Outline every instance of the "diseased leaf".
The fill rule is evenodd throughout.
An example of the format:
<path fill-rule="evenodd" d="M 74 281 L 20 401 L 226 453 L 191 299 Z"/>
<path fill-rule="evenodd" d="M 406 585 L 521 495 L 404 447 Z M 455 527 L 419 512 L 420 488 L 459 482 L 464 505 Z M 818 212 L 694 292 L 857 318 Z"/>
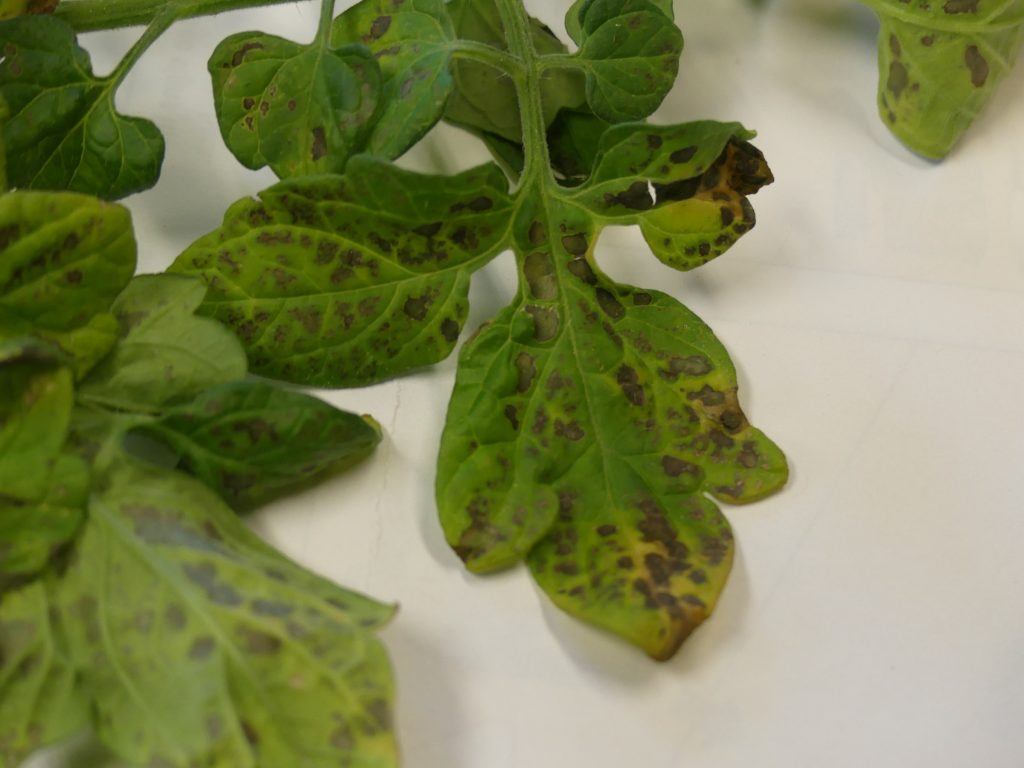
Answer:
<path fill-rule="evenodd" d="M 88 53 L 77 45 L 73 29 L 63 21 L 51 16 L 23 16 L 0 23 L 0 49 L 5 53 L 0 65 L 0 97 L 6 101 L 12 114 L 4 129 L 9 184 L 25 189 L 70 190 L 115 199 L 152 187 L 158 178 L 164 154 L 164 139 L 155 125 L 146 119 L 120 115 L 113 104 L 117 80 L 93 76 Z"/>
<path fill-rule="evenodd" d="M 389 620 L 393 609 L 333 585 L 301 569 L 259 541 L 210 490 L 181 474 L 120 462 L 110 467 L 106 485 L 91 498 L 88 523 L 66 574 L 50 587 L 72 662 L 87 694 L 99 738 L 133 764 L 180 766 L 203 765 L 247 768 L 324 767 L 390 768 L 397 764 L 390 720 L 393 693 L 386 653 L 370 632 Z"/>
<path fill-rule="evenodd" d="M 12 587 L 26 582 L 43 571 L 71 540 L 81 525 L 90 485 L 89 468 L 80 457 L 66 450 L 53 461 L 46 488 L 42 497 L 28 501 L 13 499 L 0 492 L 0 594 Z"/>
<path fill-rule="evenodd" d="M 119 336 L 119 325 L 113 314 L 106 312 L 93 316 L 86 324 L 72 330 L 59 333 L 38 333 L 39 337 L 53 345 L 66 355 L 76 381 L 82 380 L 115 346 Z"/>
<path fill-rule="evenodd" d="M 368 47 L 378 62 L 382 78 L 381 104 L 363 148 L 368 153 L 391 159 L 399 157 L 422 137 L 440 118 L 453 86 L 450 64 L 452 47 L 455 40 L 454 29 L 442 0 L 362 0 L 335 19 L 332 31 L 333 45 L 358 44 Z"/>
<path fill-rule="evenodd" d="M 276 36 L 254 32 L 234 34 L 219 44 L 207 64 L 213 81 L 215 105 L 221 133 L 229 149 L 242 164 L 255 170 L 268 164 L 280 178 L 342 171 L 351 155 L 362 150 L 378 103 L 381 73 L 377 62 L 365 45 L 351 45 L 333 50 L 325 39 L 305 46 Z"/>
<path fill-rule="evenodd" d="M 461 60 L 455 63 L 454 71 L 456 88 L 446 107 L 445 119 L 477 133 L 490 134 L 515 143 L 522 142 L 521 122 L 515 87 L 507 74 L 478 61 Z M 507 48 L 504 30 L 494 0 L 454 0 L 447 5 L 459 38 L 488 44 L 500 49 Z M 546 73 L 541 84 L 541 99 L 546 123 L 550 125 L 561 108 L 575 109 L 585 104 L 584 85 L 581 75 L 572 69 L 553 69 Z M 532 42 L 538 54 L 563 54 L 566 48 L 546 26 L 531 17 L 530 21 Z"/>
<path fill-rule="evenodd" d="M 746 140 L 754 136 L 739 124 L 703 121 L 674 126 L 660 127 L 641 124 L 626 124 L 612 127 L 602 135 L 591 175 L 586 182 L 568 194 L 568 198 L 585 206 L 604 222 L 621 224 L 638 223 L 655 256 L 673 268 L 687 270 L 702 265 L 725 251 L 755 224 L 754 211 L 746 197 L 774 180 L 761 153 Z"/>
<path fill-rule="evenodd" d="M 40 500 L 46 493 L 49 480 L 67 434 L 73 400 L 72 376 L 68 370 L 55 364 L 52 360 L 40 359 L 40 354 L 31 341 L 25 341 L 12 355 L 6 350 L 0 366 L 0 498 L 27 501 Z"/>
<path fill-rule="evenodd" d="M 652 113 L 661 103 L 674 83 L 683 42 L 682 34 L 673 22 L 671 13 L 666 13 L 666 3 L 657 3 L 650 0 L 593 0 L 575 4 L 568 14 L 572 20 L 567 25 L 580 47 L 572 61 L 586 73 L 586 96 L 589 106 L 597 116 L 611 123 L 640 119 Z"/>
<path fill-rule="evenodd" d="M 136 248 L 129 211 L 120 205 L 108 204 L 80 194 L 17 191 L 0 196 L 0 338 L 32 333 L 54 338 L 90 323 L 95 316 L 106 311 L 134 273 L 136 262 Z M 80 349 L 71 339 L 64 350 L 73 355 Z M 94 350 L 95 341 L 84 345 Z M 87 356 L 84 346 L 80 352 Z"/>
<path fill-rule="evenodd" d="M 212 320 L 192 315 L 202 302 L 206 289 L 201 281 L 186 275 L 138 275 L 113 303 L 112 312 L 120 325 L 120 337 L 114 352 L 104 359 L 82 382 L 79 394 L 84 400 L 118 409 L 145 412 L 188 401 L 207 388 L 241 378 L 247 372 L 245 355 L 233 334 Z"/>
<path fill-rule="evenodd" d="M 221 228 L 198 240 L 176 259 L 171 270 L 201 275 L 210 286 L 203 310 L 236 331 L 246 348 L 254 372 L 301 383 L 331 386 L 351 386 L 378 381 L 444 359 L 454 347 L 467 313 L 469 276 L 503 248 L 510 224 L 511 203 L 504 176 L 491 164 L 449 178 L 402 171 L 381 160 L 363 156 L 352 159 L 344 176 L 287 180 L 261 193 L 260 200 L 245 199 L 230 207 Z"/>
<path fill-rule="evenodd" d="M 721 206 L 737 204 L 771 177 L 758 152 L 741 141 L 751 135 L 735 124 L 700 123 L 662 128 L 629 124 L 606 131 L 587 181 L 576 188 L 559 188 L 542 179 L 520 191 L 512 241 L 519 261 L 521 289 L 513 303 L 463 347 L 443 437 L 437 476 L 437 500 L 447 540 L 472 571 L 503 569 L 525 558 L 539 584 L 563 610 L 625 637 L 658 659 L 666 659 L 711 611 L 729 572 L 733 540 L 727 521 L 705 494 L 734 504 L 756 500 L 781 487 L 787 476 L 786 460 L 776 446 L 748 422 L 737 401 L 735 371 L 724 348 L 700 320 L 668 295 L 615 283 L 602 273 L 593 259 L 594 244 L 602 223 L 630 223 L 672 208 L 674 195 L 689 200 L 720 186 L 732 196 L 714 203 L 721 227 Z"/>
<path fill-rule="evenodd" d="M 78 680 L 66 657 L 50 619 L 50 603 L 43 584 L 39 582 L 0 596 L 0 766 L 18 766 L 32 751 L 72 735 L 87 726 L 88 711 Z"/>
<path fill-rule="evenodd" d="M 323 477 L 327 473 L 345 468 L 367 455 L 380 440 L 379 427 L 372 420 L 339 410 L 314 397 L 273 387 L 260 382 L 245 381 L 232 383 L 206 391 L 189 404 L 175 408 L 158 421 L 143 427 L 141 431 L 165 442 L 181 456 L 179 467 L 196 476 L 236 509 L 246 509 Z"/>
<path fill-rule="evenodd" d="M 938 159 L 947 155 L 993 94 L 999 82 L 1012 66 L 1024 38 L 1024 0 L 948 0 L 931 3 L 910 3 L 899 0 L 864 0 L 880 16 L 878 105 L 881 117 L 900 141 L 919 154 Z"/>
<path fill-rule="evenodd" d="M 585 110 L 562 110 L 549 127 L 547 134 L 552 167 L 563 176 L 565 181 L 570 185 L 578 183 L 589 174 L 593 166 L 601 137 L 610 126 L 608 122 Z"/>

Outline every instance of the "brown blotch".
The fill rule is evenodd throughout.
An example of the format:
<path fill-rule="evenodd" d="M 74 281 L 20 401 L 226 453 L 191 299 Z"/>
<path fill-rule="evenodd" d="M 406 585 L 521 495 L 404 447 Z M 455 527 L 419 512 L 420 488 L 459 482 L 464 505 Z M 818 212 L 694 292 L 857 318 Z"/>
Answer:
<path fill-rule="evenodd" d="M 504 411 L 503 411 L 506 418 L 509 422 L 514 430 L 518 431 L 520 424 L 517 408 L 513 405 L 510 404 L 505 406 Z"/>
<path fill-rule="evenodd" d="M 653 582 L 658 585 L 664 585 L 669 582 L 670 572 L 668 562 L 665 557 L 657 553 L 651 552 L 644 555 L 644 563 L 650 575 Z"/>
<path fill-rule="evenodd" d="M 979 0 L 947 0 L 943 7 L 944 11 L 948 14 L 977 13 Z"/>
<path fill-rule="evenodd" d="M 564 422 L 560 419 L 556 419 L 554 423 L 554 431 L 556 435 L 575 442 L 581 440 L 585 435 L 584 431 L 577 421 Z"/>
<path fill-rule="evenodd" d="M 625 308 L 611 292 L 601 286 L 596 289 L 596 296 L 598 303 L 603 311 L 610 317 L 617 320 L 625 316 Z"/>
<path fill-rule="evenodd" d="M 642 406 L 645 402 L 645 394 L 643 388 L 639 383 L 639 378 L 635 369 L 624 365 L 617 370 L 617 381 L 623 393 L 628 401 L 633 405 Z"/>
<path fill-rule="evenodd" d="M 314 163 L 326 156 L 327 152 L 326 134 L 323 127 L 317 127 L 312 129 L 313 141 L 311 147 L 311 158 Z"/>
<path fill-rule="evenodd" d="M 654 134 L 647 134 L 647 144 L 650 149 L 657 149 L 661 147 L 663 142 L 662 138 L 658 135 Z"/>
<path fill-rule="evenodd" d="M 188 653 L 189 658 L 195 660 L 202 660 L 209 657 L 215 649 L 216 644 L 213 638 L 208 636 L 197 638 L 192 644 Z"/>
<path fill-rule="evenodd" d="M 626 570 L 634 568 L 634 562 L 632 558 L 628 556 L 621 556 L 616 562 L 619 567 Z"/>
<path fill-rule="evenodd" d="M 597 278 L 593 270 L 585 258 L 579 257 L 569 260 L 568 267 L 570 273 L 588 285 L 593 285 L 597 283 Z"/>
<path fill-rule="evenodd" d="M 611 536 L 617 532 L 617 526 L 613 524 L 603 524 L 596 529 L 598 534 L 603 537 Z"/>
<path fill-rule="evenodd" d="M 965 63 L 970 71 L 972 86 L 979 88 L 985 85 L 989 74 L 989 64 L 976 45 L 971 45 L 966 48 L 964 57 Z"/>
<path fill-rule="evenodd" d="M 441 221 L 437 221 L 419 226 L 414 228 L 412 231 L 417 234 L 429 238 L 435 236 L 441 229 L 443 225 Z"/>
<path fill-rule="evenodd" d="M 931 47 L 935 41 L 935 35 L 929 34 L 921 37 L 921 44 L 927 47 Z"/>
<path fill-rule="evenodd" d="M 554 267 L 549 253 L 541 251 L 537 251 L 527 255 L 524 261 L 523 270 L 527 283 L 534 298 L 541 300 L 550 300 L 558 297 L 558 287 Z"/>
<path fill-rule="evenodd" d="M 698 466 L 670 455 L 666 455 L 662 457 L 661 463 L 664 473 L 671 477 L 678 477 L 683 474 L 688 474 L 698 478 L 702 473 Z"/>
<path fill-rule="evenodd" d="M 558 313 L 555 309 L 534 305 L 529 305 L 524 310 L 533 318 L 534 324 L 534 337 L 537 341 L 542 342 L 555 338 L 558 334 L 560 330 L 560 321 Z"/>
<path fill-rule="evenodd" d="M 588 249 L 588 242 L 586 236 L 580 232 L 576 234 L 563 236 L 561 239 L 562 247 L 570 254 L 576 256 L 581 256 L 587 253 Z"/>
<path fill-rule="evenodd" d="M 254 50 L 263 49 L 264 47 L 263 43 L 253 42 L 246 43 L 233 54 L 231 61 L 231 65 L 237 67 L 243 62 L 248 52 Z"/>
<path fill-rule="evenodd" d="M 653 299 L 650 293 L 643 292 L 637 292 L 633 294 L 633 303 L 637 306 L 643 306 L 650 305 Z"/>
<path fill-rule="evenodd" d="M 368 37 L 369 41 L 377 40 L 380 38 L 387 32 L 391 25 L 392 20 L 390 16 L 378 16 L 371 24 Z"/>
<path fill-rule="evenodd" d="M 530 226 L 528 236 L 531 244 L 538 245 L 544 242 L 546 238 L 546 231 L 542 221 L 533 221 Z"/>
<path fill-rule="evenodd" d="M 411 297 L 407 299 L 403 307 L 403 312 L 408 316 L 418 321 L 422 321 L 426 318 L 429 306 L 431 302 L 429 297 L 425 295 L 420 297 Z"/>
<path fill-rule="evenodd" d="M 694 157 L 697 151 L 697 146 L 688 146 L 673 152 L 670 156 L 671 163 L 679 164 L 686 163 Z"/>
<path fill-rule="evenodd" d="M 460 327 L 458 322 L 451 318 L 445 318 L 441 324 L 440 330 L 443 337 L 448 343 L 453 343 L 458 339 L 460 332 Z"/>
<path fill-rule="evenodd" d="M 529 390 L 537 374 L 536 362 L 533 356 L 526 352 L 520 352 L 516 357 L 514 362 L 518 372 L 517 392 L 524 393 Z"/>
<path fill-rule="evenodd" d="M 64 275 L 67 281 L 72 284 L 80 284 L 82 280 L 83 276 L 82 271 L 75 269 L 69 271 Z"/>

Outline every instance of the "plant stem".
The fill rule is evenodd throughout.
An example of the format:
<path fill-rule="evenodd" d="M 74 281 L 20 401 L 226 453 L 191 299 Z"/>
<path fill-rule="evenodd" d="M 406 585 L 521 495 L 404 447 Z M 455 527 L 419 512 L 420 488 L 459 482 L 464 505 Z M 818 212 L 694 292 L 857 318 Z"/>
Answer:
<path fill-rule="evenodd" d="M 319 43 L 321 48 L 329 46 L 331 38 L 334 16 L 335 0 L 321 0 L 320 16 L 317 37 Z"/>
<path fill-rule="evenodd" d="M 513 76 L 523 70 L 522 61 L 503 50 L 487 44 L 463 39 L 455 42 L 452 48 L 452 58 L 470 59 L 485 64 Z"/>
<path fill-rule="evenodd" d="M 67 0 L 59 5 L 54 15 L 69 24 L 78 32 L 85 32 L 148 24 L 165 11 L 173 11 L 175 19 L 182 19 L 210 15 L 237 9 L 282 4 L 294 0 Z"/>
<path fill-rule="evenodd" d="M 144 52 L 173 24 L 178 16 L 172 11 L 166 8 L 156 16 L 149 24 L 142 35 L 130 49 L 118 64 L 116 68 L 108 78 L 109 88 L 113 89 L 117 87 Z"/>
<path fill-rule="evenodd" d="M 543 180 L 543 183 L 555 183 L 551 174 L 545 122 L 541 100 L 541 71 L 531 37 L 528 17 L 521 0 L 495 0 L 501 17 L 510 54 L 522 64 L 517 71 L 510 73 L 515 84 L 520 111 L 525 160 L 520 186 L 528 185 L 533 181 Z"/>

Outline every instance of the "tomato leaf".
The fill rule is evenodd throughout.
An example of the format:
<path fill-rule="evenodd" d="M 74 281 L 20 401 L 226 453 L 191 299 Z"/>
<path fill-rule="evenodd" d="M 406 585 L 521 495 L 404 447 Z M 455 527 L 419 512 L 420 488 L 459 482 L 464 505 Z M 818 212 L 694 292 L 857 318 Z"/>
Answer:
<path fill-rule="evenodd" d="M 157 127 L 148 120 L 120 115 L 113 104 L 117 80 L 93 76 L 88 53 L 77 44 L 73 28 L 53 16 L 24 16 L 0 22 L 0 49 L 5 53 L 0 65 L 0 97 L 6 101 L 11 113 L 4 129 L 8 180 L 11 185 L 26 189 L 69 190 L 115 199 L 152 187 L 158 178 L 164 154 L 164 140 Z"/>
<path fill-rule="evenodd" d="M 440 118 L 453 86 L 450 63 L 455 34 L 443 0 L 407 0 L 398 4 L 391 0 L 362 0 L 336 17 L 332 29 L 333 45 L 357 44 L 365 46 L 371 51 L 380 67 L 382 82 L 379 107 L 368 136 L 361 147 L 364 152 L 391 159 L 397 158 L 420 139 Z"/>
<path fill-rule="evenodd" d="M 163 441 L 181 456 L 179 467 L 200 479 L 236 509 L 246 509 L 322 478 L 325 474 L 345 468 L 367 455 L 380 440 L 380 430 L 372 420 L 339 410 L 318 399 L 258 382 L 246 381 L 232 383 L 206 391 L 189 404 L 175 408 L 154 423 L 140 427 L 140 431 Z"/>
<path fill-rule="evenodd" d="M 247 372 L 245 355 L 234 336 L 216 322 L 192 315 L 202 302 L 206 289 L 201 281 L 182 275 L 148 275 L 135 277 L 113 304 L 112 312 L 119 322 L 120 337 L 113 352 L 84 379 L 79 394 L 86 401 L 122 410 L 152 412 L 165 406 L 188 401 L 206 388 L 241 378 Z"/>
<path fill-rule="evenodd" d="M 369 50 L 359 44 L 333 49 L 324 40 L 304 45 L 264 33 L 246 32 L 230 36 L 219 44 L 207 64 L 213 81 L 216 112 L 221 133 L 229 149 L 244 166 L 255 169 L 268 165 L 281 178 L 328 172 L 341 172 L 352 154 L 361 150 L 377 107 L 380 88 L 380 68 Z"/>
<path fill-rule="evenodd" d="M 900 141 L 922 156 L 939 159 L 948 154 L 996 90 L 998 84 L 1013 65 L 1024 38 L 1024 0 L 947 0 L 943 2 L 910 4 L 896 0 L 864 0 L 880 17 L 878 106 L 881 118 Z"/>
<path fill-rule="evenodd" d="M 402 171 L 381 160 L 363 156 L 352 159 L 345 175 L 286 180 L 260 194 L 260 200 L 245 199 L 229 208 L 222 227 L 195 242 L 172 264 L 172 271 L 202 275 L 210 287 L 203 310 L 236 331 L 246 348 L 254 372 L 302 383 L 332 386 L 366 384 L 439 361 L 451 353 L 467 314 L 469 276 L 504 247 L 510 222 L 511 203 L 505 178 L 495 166 L 484 166 L 449 178 Z"/>
<path fill-rule="evenodd" d="M 102 486 L 91 498 L 87 525 L 67 571 L 48 583 L 70 659 L 88 699 L 99 738 L 129 762 L 180 766 L 200 764 L 246 768 L 301 764 L 313 768 L 342 765 L 389 768 L 397 763 L 390 721 L 392 686 L 387 656 L 371 632 L 389 619 L 393 609 L 332 585 L 300 568 L 258 540 L 210 490 L 183 475 L 119 459 L 108 465 Z"/>

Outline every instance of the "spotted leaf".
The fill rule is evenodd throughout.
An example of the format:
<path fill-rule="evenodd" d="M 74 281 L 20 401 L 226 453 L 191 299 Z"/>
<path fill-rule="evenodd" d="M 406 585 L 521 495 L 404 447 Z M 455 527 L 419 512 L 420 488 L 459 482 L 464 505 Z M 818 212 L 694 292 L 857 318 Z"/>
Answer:
<path fill-rule="evenodd" d="M 1024 0 L 947 0 L 935 2 L 900 0 L 864 0 L 880 16 L 878 105 L 880 116 L 900 141 L 922 156 L 938 159 L 948 154 L 993 94 L 998 84 L 1013 65 L 1024 37 Z"/>
<path fill-rule="evenodd" d="M 505 247 L 511 208 L 506 179 L 493 164 L 448 177 L 424 175 L 401 170 L 381 160 L 363 156 L 352 159 L 345 175 L 288 180 L 262 192 L 259 200 L 245 199 L 228 209 L 222 227 L 192 244 L 175 262 L 171 270 L 201 275 L 210 286 L 203 310 L 235 330 L 245 346 L 254 372 L 297 382 L 330 386 L 351 386 L 380 380 L 444 359 L 453 349 L 467 314 L 469 275 Z"/>
<path fill-rule="evenodd" d="M 88 722 L 88 710 L 79 680 L 67 659 L 56 628 L 52 625 L 51 604 L 44 585 L 38 582 L 0 596 L 0 766 L 17 766 L 35 750 L 83 730 Z"/>
<path fill-rule="evenodd" d="M 747 198 L 773 179 L 761 153 L 746 140 L 754 136 L 738 124 L 706 121 L 663 127 L 627 124 L 612 127 L 602 135 L 589 179 L 570 193 L 568 198 L 588 207 L 601 221 L 619 224 L 638 223 L 652 251 L 663 262 L 679 270 L 690 270 L 721 254 L 754 225 L 755 214 Z"/>
<path fill-rule="evenodd" d="M 240 381 L 207 390 L 189 404 L 175 408 L 157 421 L 140 428 L 143 432 L 164 442 L 181 457 L 179 467 L 200 479 L 236 509 L 245 509 L 319 479 L 328 473 L 345 468 L 367 455 L 380 440 L 379 427 L 370 419 L 339 410 L 316 398 L 253 381 Z"/>
<path fill-rule="evenodd" d="M 571 61 L 586 74 L 586 101 L 596 115 L 609 122 L 620 122 L 644 118 L 658 107 L 674 83 L 683 42 L 682 34 L 673 22 L 671 13 L 666 3 L 649 0 L 593 0 L 574 5 L 570 10 L 568 26 L 580 48 Z"/>
<path fill-rule="evenodd" d="M 193 314 L 202 302 L 206 289 L 202 281 L 190 276 L 161 274 L 139 276 L 133 279 L 112 305 L 112 312 L 120 326 L 116 348 L 82 381 L 79 397 L 88 402 L 122 410 L 152 412 L 166 406 L 189 401 L 204 389 L 241 378 L 246 374 L 246 356 L 232 333 L 215 322 Z"/>
<path fill-rule="evenodd" d="M 704 493 L 730 503 L 753 501 L 781 487 L 787 476 L 786 461 L 776 446 L 748 422 L 737 401 L 735 371 L 723 347 L 701 321 L 668 295 L 616 284 L 602 273 L 592 258 L 597 226 L 591 213 L 569 201 L 549 198 L 542 204 L 522 201 L 514 232 L 522 288 L 515 302 L 464 346 L 446 422 L 438 468 L 437 497 L 446 538 L 472 571 L 492 571 L 526 559 L 540 585 L 562 609 L 625 637 L 656 658 L 667 658 L 712 608 L 728 574 L 733 544 L 728 524 Z"/>
<path fill-rule="evenodd" d="M 460 60 L 454 66 L 455 88 L 444 113 L 447 120 L 479 134 L 490 135 L 516 143 L 522 142 L 521 121 L 515 87 L 507 74 L 478 61 Z M 447 5 L 459 37 L 503 49 L 507 47 L 504 29 L 494 0 L 454 0 Z M 542 106 L 546 123 L 550 124 L 562 108 L 580 108 L 585 102 L 584 83 L 580 73 L 569 68 L 551 70 L 545 73 L 540 86 Z M 529 21 L 532 41 L 536 52 L 541 55 L 566 53 L 565 46 L 547 27 L 532 17 Z"/>
<path fill-rule="evenodd" d="M 453 86 L 450 63 L 455 34 L 443 0 L 363 0 L 336 18 L 331 32 L 334 45 L 361 44 L 373 53 L 380 67 L 382 81 L 380 101 L 381 105 L 363 147 L 366 152 L 388 158 L 397 158 L 422 137 L 440 118 Z"/>
<path fill-rule="evenodd" d="M 332 48 L 327 39 L 304 45 L 263 33 L 246 32 L 230 36 L 219 44 L 207 64 L 213 81 L 216 112 L 221 133 L 229 149 L 244 166 L 255 169 L 268 165 L 280 178 L 330 172 L 342 172 L 349 158 L 364 147 L 380 96 L 380 69 L 372 53 L 361 44 Z"/>
<path fill-rule="evenodd" d="M 211 490 L 179 473 L 167 472 L 121 459 L 107 466 L 103 487 L 91 496 L 88 521 L 67 571 L 49 584 L 69 660 L 86 695 L 98 737 L 124 759 L 134 764 L 236 768 L 334 767 L 387 768 L 397 765 L 391 723 L 392 682 L 386 654 L 371 632 L 389 619 L 393 609 L 326 582 L 295 565 L 257 539 Z"/>
<path fill-rule="evenodd" d="M 79 191 L 113 200 L 151 187 L 158 179 L 164 153 L 164 140 L 158 128 L 148 120 L 120 115 L 115 108 L 114 100 L 118 79 L 93 76 L 88 53 L 77 44 L 73 28 L 53 16 L 24 16 L 0 22 L 0 49 L 5 54 L 0 63 L 0 95 L 12 113 L 4 128 L 8 181 L 12 186 L 28 189 Z"/>

